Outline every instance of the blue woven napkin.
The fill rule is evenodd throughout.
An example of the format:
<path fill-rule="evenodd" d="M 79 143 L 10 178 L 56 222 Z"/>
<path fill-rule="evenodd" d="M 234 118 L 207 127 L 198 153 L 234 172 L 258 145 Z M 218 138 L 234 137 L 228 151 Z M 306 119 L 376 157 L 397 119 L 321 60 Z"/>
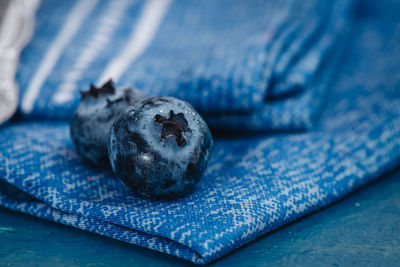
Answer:
<path fill-rule="evenodd" d="M 12 209 L 180 257 L 198 263 L 207 263 L 280 226 L 333 202 L 398 165 L 400 161 L 400 92 L 399 88 L 400 50 L 397 44 L 400 37 L 398 13 L 400 5 L 388 2 L 379 4 L 379 8 L 359 8 L 352 28 L 355 6 L 353 1 L 182 1 L 163 0 L 133 1 L 81 1 L 43 1 L 38 11 L 35 35 L 22 54 L 18 78 L 21 88 L 20 120 L 4 126 L 0 131 L 0 205 Z M 232 139 L 223 135 L 215 139 L 215 150 L 205 173 L 192 195 L 172 201 L 153 201 L 136 197 L 110 172 L 97 170 L 85 164 L 78 156 L 70 139 L 68 121 L 79 101 L 79 89 L 86 89 L 90 82 L 100 83 L 111 76 L 120 85 L 133 85 L 149 95 L 172 95 L 189 101 L 203 114 L 210 126 L 247 134 Z"/>

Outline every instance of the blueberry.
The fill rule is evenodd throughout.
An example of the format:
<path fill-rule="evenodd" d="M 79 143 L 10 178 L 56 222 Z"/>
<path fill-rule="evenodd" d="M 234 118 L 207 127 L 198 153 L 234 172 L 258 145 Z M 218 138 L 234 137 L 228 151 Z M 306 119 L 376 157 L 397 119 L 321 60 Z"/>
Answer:
<path fill-rule="evenodd" d="M 191 105 L 183 101 L 170 97 L 155 97 L 137 101 L 124 111 L 111 127 L 108 150 L 110 161 L 114 172 L 134 193 L 146 197 L 156 199 L 171 199 L 183 196 L 191 192 L 205 170 L 213 149 L 213 138 L 207 125 Z"/>
<path fill-rule="evenodd" d="M 111 79 L 100 88 L 91 85 L 89 91 L 81 92 L 81 101 L 70 123 L 70 131 L 73 142 L 78 152 L 82 158 L 95 165 L 102 167 L 110 166 L 108 157 L 107 146 L 110 128 L 118 116 L 122 112 L 129 106 L 131 102 L 142 97 L 142 95 L 139 91 L 132 89 L 115 88 Z"/>

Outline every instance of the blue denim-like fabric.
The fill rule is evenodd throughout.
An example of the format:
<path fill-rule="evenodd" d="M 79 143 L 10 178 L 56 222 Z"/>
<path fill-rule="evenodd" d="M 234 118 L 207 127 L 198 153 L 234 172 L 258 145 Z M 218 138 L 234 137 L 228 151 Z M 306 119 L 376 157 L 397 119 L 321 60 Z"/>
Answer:
<path fill-rule="evenodd" d="M 173 1 L 152 43 L 122 76 L 118 84 L 133 84 L 149 94 L 168 94 L 186 99 L 202 112 L 210 124 L 244 133 L 254 130 L 290 130 L 230 138 L 226 136 L 216 137 L 214 154 L 204 175 L 192 195 L 173 201 L 152 201 L 136 197 L 110 172 L 97 170 L 83 163 L 75 151 L 69 136 L 68 119 L 79 101 L 78 88 L 85 89 L 90 82 L 95 81 L 114 51 L 119 51 L 124 42 L 124 32 L 140 13 L 142 2 L 132 2 L 111 37 L 113 43 L 103 48 L 82 77 L 71 101 L 60 105 L 52 101 L 58 87 L 97 24 L 85 22 L 60 57 L 41 89 L 31 112 L 23 113 L 23 119 L 4 126 L 0 131 L 0 205 L 47 219 L 180 257 L 198 263 L 207 263 L 278 227 L 337 200 L 355 189 L 397 166 L 400 162 L 400 48 L 400 21 L 397 15 L 400 5 L 394 2 L 366 3 L 356 12 L 354 26 L 350 27 L 353 1 L 301 1 L 277 3 L 273 1 L 240 1 L 235 5 L 220 1 Z M 22 98 L 38 63 L 45 53 L 65 18 L 65 11 L 72 7 L 73 2 L 44 1 L 39 11 L 36 35 L 23 53 L 19 75 Z M 100 1 L 87 19 L 96 21 L 107 4 Z"/>
<path fill-rule="evenodd" d="M 354 1 L 340 0 L 333 3 L 325 1 L 264 1 L 260 0 L 244 1 L 193 1 L 173 0 L 152 42 L 138 59 L 130 64 L 116 84 L 135 86 L 149 95 L 171 95 L 187 101 L 205 116 L 210 126 L 236 130 L 253 130 L 310 128 L 312 117 L 320 102 L 321 97 L 312 97 L 313 101 L 303 100 L 316 91 L 325 90 L 325 86 L 321 88 L 313 81 L 318 70 L 322 70 L 323 61 L 336 52 L 337 43 L 343 41 L 351 25 L 351 15 L 354 5 Z M 31 111 L 23 111 L 25 117 L 69 119 L 79 102 L 79 91 L 87 88 L 90 83 L 96 82 L 107 65 L 126 46 L 130 33 L 138 21 L 147 2 L 125 0 L 127 4 L 107 37 L 109 41 L 102 46 L 93 45 L 106 30 L 101 31 L 103 18 L 109 16 L 111 1 L 100 0 L 71 40 L 40 89 Z M 67 1 L 60 5 L 45 1 L 39 11 L 35 37 L 23 53 L 19 76 L 22 100 L 27 94 L 27 89 L 37 71 L 38 65 L 67 19 L 68 9 L 73 9 L 75 3 Z M 90 52 L 96 55 L 71 92 L 73 96 L 68 102 L 57 103 L 54 99 L 84 51 L 83 47 L 93 47 Z M 294 104 L 285 100 L 295 93 L 302 98 Z M 242 119 L 242 114 L 246 114 L 247 120 Z M 276 99 L 270 102 L 267 98 Z"/>

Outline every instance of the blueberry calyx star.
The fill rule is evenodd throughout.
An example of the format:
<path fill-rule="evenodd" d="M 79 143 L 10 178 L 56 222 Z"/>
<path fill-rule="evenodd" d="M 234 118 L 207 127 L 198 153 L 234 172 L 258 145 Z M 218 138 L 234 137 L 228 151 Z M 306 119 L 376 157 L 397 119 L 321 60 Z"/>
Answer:
<path fill-rule="evenodd" d="M 99 88 L 98 88 L 92 84 L 90 86 L 90 90 L 88 91 L 81 91 L 81 97 L 84 98 L 90 96 L 96 98 L 100 95 L 105 94 L 114 94 L 115 92 L 115 87 L 112 81 L 112 79 L 110 79 Z"/>
<path fill-rule="evenodd" d="M 188 132 L 192 131 L 188 127 L 188 122 L 182 113 L 175 114 L 173 110 L 170 110 L 169 119 L 159 114 L 155 115 L 155 123 L 159 123 L 162 124 L 162 128 L 160 141 L 164 141 L 170 137 L 175 137 L 178 147 L 182 147 L 186 145 L 187 141 L 183 134 L 184 132 Z"/>

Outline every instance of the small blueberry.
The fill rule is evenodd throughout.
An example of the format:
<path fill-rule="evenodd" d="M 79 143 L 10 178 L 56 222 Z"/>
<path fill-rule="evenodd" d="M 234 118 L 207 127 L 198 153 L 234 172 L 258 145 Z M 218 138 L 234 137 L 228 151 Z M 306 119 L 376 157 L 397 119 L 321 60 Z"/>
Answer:
<path fill-rule="evenodd" d="M 109 166 L 107 147 L 110 129 L 113 123 L 119 115 L 122 112 L 129 106 L 131 102 L 140 98 L 143 96 L 139 91 L 132 89 L 115 88 L 111 80 L 110 80 L 101 87 L 97 88 L 91 84 L 90 90 L 85 92 L 81 92 L 81 101 L 77 109 L 74 114 L 70 124 L 70 133 L 74 144 L 80 156 L 89 162 L 100 167 L 105 167 Z"/>
<path fill-rule="evenodd" d="M 213 149 L 213 139 L 210 131 L 206 123 L 189 103 L 170 97 L 155 97 L 137 101 L 125 110 L 114 123 L 111 129 L 108 149 L 110 161 L 115 174 L 135 193 L 145 197 L 156 199 L 171 199 L 183 196 L 191 192 L 205 170 Z"/>

